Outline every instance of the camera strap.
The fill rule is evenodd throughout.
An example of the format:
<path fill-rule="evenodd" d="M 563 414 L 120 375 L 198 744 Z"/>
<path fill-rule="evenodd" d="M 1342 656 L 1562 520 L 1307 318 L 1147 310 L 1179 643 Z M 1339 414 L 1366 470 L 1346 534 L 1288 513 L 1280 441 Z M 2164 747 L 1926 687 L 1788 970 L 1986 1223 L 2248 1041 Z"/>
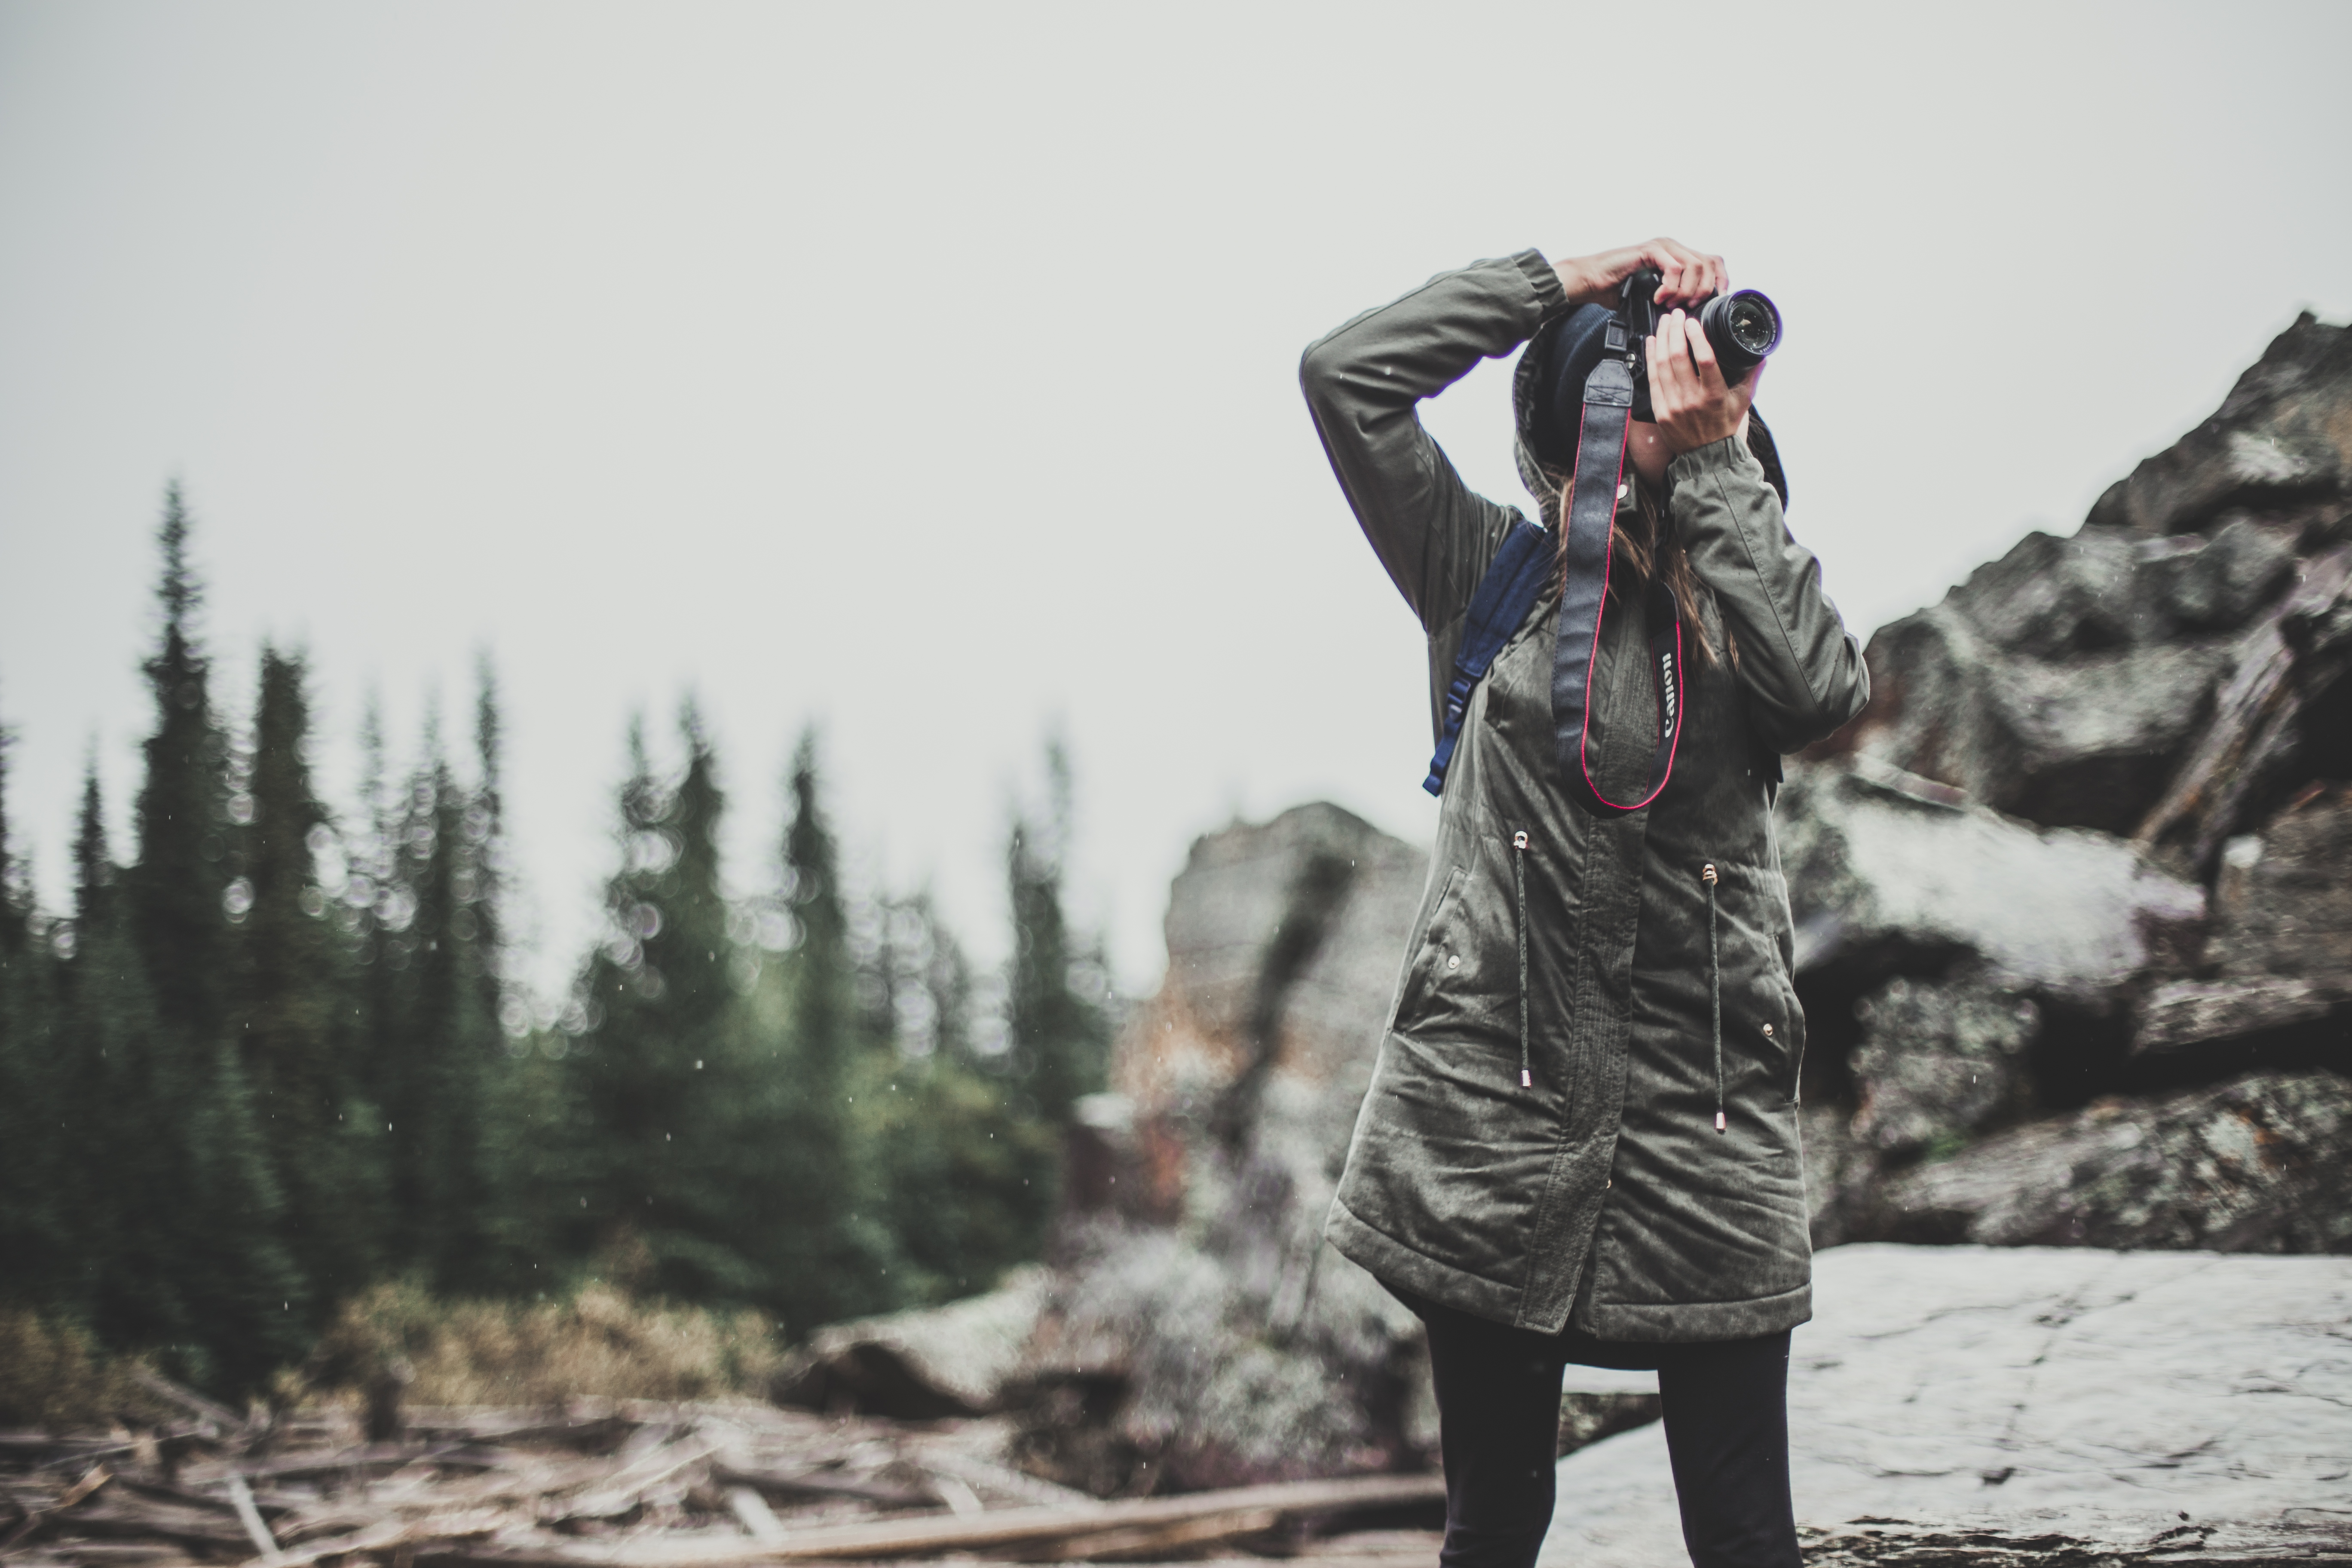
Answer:
<path fill-rule="evenodd" d="M 1591 703 L 1608 590 L 1615 519 L 1635 389 L 1625 357 L 1626 328 L 1613 319 L 1607 326 L 1607 352 L 1586 379 L 1573 480 L 1562 511 L 1564 569 L 1552 682 L 1556 762 L 1571 799 L 1595 815 L 1622 815 L 1641 809 L 1655 798 L 1670 777 L 1685 707 L 1680 622 L 1671 593 L 1654 576 L 1649 584 L 1645 605 L 1651 630 L 1649 661 L 1658 686 L 1657 737 L 1648 784 L 1636 801 L 1610 801 L 1592 774 Z"/>

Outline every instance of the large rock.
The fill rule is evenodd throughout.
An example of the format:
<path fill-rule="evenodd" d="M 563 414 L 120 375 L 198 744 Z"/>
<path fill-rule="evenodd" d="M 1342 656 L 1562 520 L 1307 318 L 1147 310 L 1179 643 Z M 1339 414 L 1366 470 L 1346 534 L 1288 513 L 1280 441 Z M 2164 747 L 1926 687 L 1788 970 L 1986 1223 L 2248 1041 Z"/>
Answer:
<path fill-rule="evenodd" d="M 2189 623 L 2179 605 L 2186 563 L 2166 542 L 2156 546 L 2112 531 L 2086 530 L 2071 540 L 2034 533 L 1929 608 L 1882 627 L 1868 645 L 1874 700 L 1849 731 L 1832 743 L 1964 791 L 1973 800 L 2047 826 L 2084 826 L 2126 834 L 2137 826 L 2198 731 L 2211 690 L 2233 659 L 2225 616 L 2209 613 Z M 2255 579 L 2264 592 L 2278 587 L 2292 552 L 2252 526 L 2243 534 L 2273 547 L 2281 569 Z M 2252 595 L 2204 595 L 2217 611 Z M 2241 553 L 2217 542 L 2199 554 Z"/>
<path fill-rule="evenodd" d="M 2202 873 L 2220 837 L 2246 827 L 2297 786 L 2345 762 L 2339 730 L 2352 614 L 2344 605 L 2345 478 L 2352 469 L 2352 332 L 2305 318 L 2273 342 L 2213 417 L 2110 489 L 2073 538 L 2033 533 L 1929 607 L 1879 629 L 1867 648 L 1874 696 L 1866 712 L 1820 754 L 1859 753 L 1964 792 L 1975 801 L 2044 826 L 2087 826 L 2175 847 Z"/>
<path fill-rule="evenodd" d="M 2025 1564 L 2342 1561 L 2352 1538 L 2352 1259 L 2223 1258 L 2209 1254 L 1865 1246 L 1841 1248 L 1816 1260 L 1815 1320 L 1794 1332 L 1790 1385 L 1792 1492 L 1810 1561 Z M 1559 1464 L 1558 1510 L 1539 1562 L 1565 1568 L 1686 1568 L 1662 1429 L 1653 1426 L 1606 1439 Z"/>
<path fill-rule="evenodd" d="M 2352 444 L 2352 332 L 2304 319 L 2278 339 L 2211 418 L 2113 489 L 2073 537 L 2032 533 L 1928 607 L 1881 628 L 1868 647 L 1874 694 L 1867 711 L 1796 769 L 1781 799 L 1781 828 L 1811 1047 L 1806 1072 L 1817 1244 L 1882 1236 L 1910 1221 L 1886 1202 L 1905 1169 L 1992 1135 L 2061 1138 L 2079 1108 L 2104 1097 L 2162 1095 L 2257 1069 L 2352 1065 L 2352 926 L 2342 889 L 2352 864 L 2352 837 L 2338 826 L 2343 780 L 2352 779 L 2352 526 L 2345 483 Z M 2133 1214 L 2091 1212 L 2124 1190 L 2088 1183 L 2071 1191 L 2072 1214 L 2095 1229 L 2134 1232 Z"/>
<path fill-rule="evenodd" d="M 2093 1006 L 2104 1005 L 2147 973 L 2183 967 L 2202 938 L 2205 900 L 2201 888 L 2163 871 L 2125 841 L 2090 831 L 2041 828 L 2001 816 L 1941 785 L 1864 759 L 1848 765 L 1801 768 L 1780 796 L 1780 835 L 1797 933 L 1798 977 L 1835 968 L 1858 987 L 1889 975 L 1971 966 L 2013 994 L 2052 996 Z"/>
<path fill-rule="evenodd" d="M 1031 1351 L 1031 1375 L 1086 1382 L 1133 1489 L 1218 1486 L 1421 1463 L 1435 1436 L 1418 1321 L 1361 1270 L 1322 1246 L 1319 1233 L 1370 1072 L 1426 870 L 1426 857 L 1330 805 L 1297 807 L 1264 826 L 1238 825 L 1199 840 L 1170 893 L 1168 973 L 1159 993 L 1135 1011 L 1115 1048 L 1111 1079 L 1123 1109 L 1095 1118 L 1096 1157 L 1110 1175 L 1064 1218 L 1062 1278 Z M 1067 1463 L 1096 1469 L 1070 1479 L 1100 1484 L 1102 1442 L 1074 1438 Z"/>
<path fill-rule="evenodd" d="M 984 1414 L 998 1409 L 1017 1387 L 1052 1279 L 1043 1267 L 1028 1266 L 1012 1270 L 994 1291 L 939 1306 L 829 1325 L 818 1330 L 806 1349 L 776 1382 L 772 1392 L 780 1403 L 824 1411 L 850 1411 L 916 1420 Z"/>
<path fill-rule="evenodd" d="M 2260 834 L 2233 838 L 2225 848 L 2213 901 L 2214 928 L 2197 976 L 2157 986 L 2138 1005 L 2131 1048 L 2143 1060 L 2203 1068 L 2242 1066 L 2251 1054 L 2273 1060 L 2330 1059 L 2352 1066 L 2352 790 L 2315 789 L 2295 802 Z"/>
<path fill-rule="evenodd" d="M 2230 506 L 2279 506 L 2341 497 L 2352 477 L 2352 331 L 2317 321 L 2306 311 L 2241 377 L 2217 413 L 2167 451 L 2143 462 L 2103 496 L 2091 511 L 2092 521 L 2152 535 L 2173 535 L 2199 528 Z"/>
<path fill-rule="evenodd" d="M 2222 971 L 2299 978 L 2325 983 L 2352 983 L 2352 790 L 2341 786 L 2307 795 L 2256 835 L 2233 841 L 2226 853 L 2215 896 L 2216 928 L 2208 956 Z"/>
<path fill-rule="evenodd" d="M 2223 1085 L 2145 1100 L 2114 1100 L 1988 1137 L 1946 1161 L 1916 1167 L 1885 1184 L 1878 1234 L 1911 1240 L 2272 1252 L 2352 1252 L 2352 1080 L 2322 1069 L 2253 1074 Z"/>
<path fill-rule="evenodd" d="M 2040 1013 L 2033 1003 L 1972 980 L 1941 984 L 1897 977 L 1856 1008 L 1864 1033 L 1852 1058 L 1851 1071 L 1862 1095 L 1850 1129 L 1855 1137 L 1880 1153 L 1909 1153 L 1944 1144 L 2003 1120 L 2014 1120 L 2031 1096 L 2022 1058 L 2040 1029 Z"/>

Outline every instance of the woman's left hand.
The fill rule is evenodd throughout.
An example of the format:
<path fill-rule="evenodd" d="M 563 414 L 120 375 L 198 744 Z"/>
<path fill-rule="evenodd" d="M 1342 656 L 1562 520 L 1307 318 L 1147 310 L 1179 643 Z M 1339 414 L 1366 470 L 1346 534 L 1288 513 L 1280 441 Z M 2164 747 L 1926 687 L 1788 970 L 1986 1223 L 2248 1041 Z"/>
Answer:
<path fill-rule="evenodd" d="M 1695 318 L 1677 309 L 1661 321 L 1658 332 L 1645 342 L 1645 355 L 1653 413 L 1670 458 L 1735 435 L 1744 435 L 1747 416 L 1764 366 L 1758 364 L 1738 386 L 1727 385 L 1712 346 Z"/>

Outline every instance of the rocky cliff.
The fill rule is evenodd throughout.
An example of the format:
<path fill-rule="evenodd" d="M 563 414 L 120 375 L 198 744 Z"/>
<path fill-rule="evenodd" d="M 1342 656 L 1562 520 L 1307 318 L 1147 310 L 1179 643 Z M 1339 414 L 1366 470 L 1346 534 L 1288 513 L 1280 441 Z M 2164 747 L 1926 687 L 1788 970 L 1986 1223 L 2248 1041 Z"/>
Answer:
<path fill-rule="evenodd" d="M 1807 1070 L 1820 1243 L 1871 1237 L 2298 1251 L 2352 1248 L 2352 1191 L 2342 1163 L 2352 1105 L 2341 1070 L 2352 1065 L 2352 332 L 2303 318 L 2273 342 L 2210 419 L 2110 489 L 2071 539 L 2034 533 L 1930 607 L 1884 627 L 1869 642 L 1873 704 L 1793 773 L 1780 812 L 1814 1057 Z"/>

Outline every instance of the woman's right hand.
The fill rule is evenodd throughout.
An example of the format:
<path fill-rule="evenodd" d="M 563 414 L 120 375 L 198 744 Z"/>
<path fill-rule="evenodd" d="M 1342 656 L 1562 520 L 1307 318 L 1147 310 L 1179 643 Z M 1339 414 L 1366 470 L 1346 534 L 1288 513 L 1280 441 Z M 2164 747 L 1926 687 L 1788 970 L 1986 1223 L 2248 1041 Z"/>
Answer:
<path fill-rule="evenodd" d="M 1729 290 L 1728 271 L 1721 257 L 1699 253 L 1672 238 L 1660 237 L 1640 245 L 1615 248 L 1587 257 L 1558 259 L 1554 263 L 1571 303 L 1615 306 L 1622 281 L 1644 267 L 1655 268 L 1663 276 L 1655 296 L 1661 308 L 1695 307 L 1710 296 Z"/>

